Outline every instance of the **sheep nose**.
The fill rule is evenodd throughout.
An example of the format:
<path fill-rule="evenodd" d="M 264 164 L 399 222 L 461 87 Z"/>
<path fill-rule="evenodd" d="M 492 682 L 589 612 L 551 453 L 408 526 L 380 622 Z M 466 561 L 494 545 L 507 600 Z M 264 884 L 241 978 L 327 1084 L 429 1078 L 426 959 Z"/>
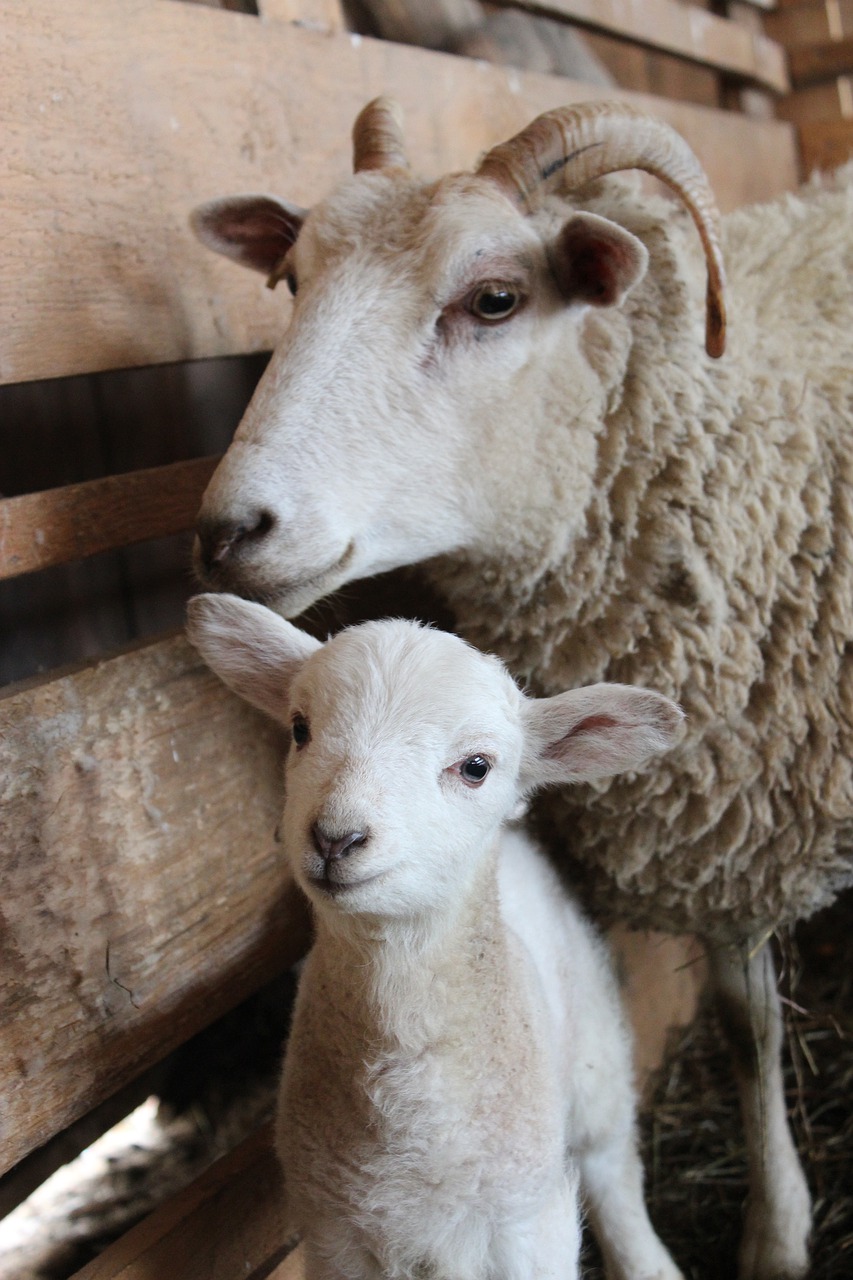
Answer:
<path fill-rule="evenodd" d="M 366 832 L 353 831 L 340 836 L 333 836 L 322 828 L 319 823 L 314 823 L 311 829 L 311 834 L 316 849 L 326 862 L 347 857 L 355 848 L 364 846 L 369 838 Z"/>
<path fill-rule="evenodd" d="M 274 526 L 275 518 L 268 510 L 259 509 L 247 513 L 242 520 L 212 520 L 201 517 L 197 525 L 197 533 L 203 565 L 208 572 L 222 566 L 236 548 L 251 541 L 257 541 L 266 536 Z"/>

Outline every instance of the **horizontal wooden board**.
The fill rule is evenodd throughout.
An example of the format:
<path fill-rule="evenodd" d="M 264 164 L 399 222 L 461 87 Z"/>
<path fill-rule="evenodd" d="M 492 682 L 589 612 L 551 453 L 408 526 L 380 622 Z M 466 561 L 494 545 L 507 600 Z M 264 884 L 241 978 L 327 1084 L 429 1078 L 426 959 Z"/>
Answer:
<path fill-rule="evenodd" d="M 632 0 L 494 0 L 498 4 L 522 8 L 541 15 L 572 20 L 591 29 L 623 37 L 643 46 L 679 56 L 707 67 L 754 82 L 781 93 L 789 87 L 784 51 L 776 42 L 737 23 L 680 0 L 644 0 L 640 6 Z"/>
<path fill-rule="evenodd" d="M 295 960 L 307 946 L 304 912 L 286 910 L 293 888 L 274 834 L 281 810 L 280 741 L 277 729 L 224 689 L 179 636 L 48 682 L 11 690 L 0 705 L 0 1173 Z"/>
<path fill-rule="evenodd" d="M 285 290 L 266 291 L 260 278 L 212 255 L 193 240 L 186 220 L 193 205 L 221 193 L 272 190 L 308 206 L 350 169 L 350 124 L 365 100 L 382 91 L 403 103 L 414 164 L 427 175 L 472 164 L 482 149 L 514 133 L 541 110 L 613 91 L 344 34 L 330 35 L 279 22 L 167 0 L 0 0 L 5 62 L 0 84 L 5 174 L 0 200 L 0 381 L 15 381 L 179 359 L 269 349 L 286 324 L 289 312 Z M 793 128 L 786 123 L 751 121 L 726 113 L 638 95 L 623 95 L 675 124 L 698 150 L 725 209 L 770 196 L 796 184 L 797 164 Z"/>
<path fill-rule="evenodd" d="M 261 18 L 271 21 L 285 21 L 326 32 L 341 31 L 345 29 L 344 19 L 340 0 L 258 0 L 258 8 Z"/>
<path fill-rule="evenodd" d="M 780 117 L 801 125 L 812 122 L 846 120 L 853 119 L 853 77 L 845 75 L 791 93 L 778 103 L 777 110 Z"/>
<path fill-rule="evenodd" d="M 853 0 L 827 0 L 819 4 L 803 4 L 766 15 L 764 24 L 768 35 L 781 42 L 790 49 L 801 45 L 838 39 L 853 32 Z"/>
<path fill-rule="evenodd" d="M 807 175 L 816 170 L 831 170 L 853 158 L 853 120 L 849 119 L 807 122 L 801 126 L 800 133 L 804 171 Z"/>
<path fill-rule="evenodd" d="M 789 52 L 790 73 L 793 85 L 798 88 L 817 83 L 848 73 L 853 67 L 853 34 L 848 34 L 837 39 L 800 45 L 791 48 Z"/>
<path fill-rule="evenodd" d="M 282 1183 L 273 1150 L 271 1129 L 265 1127 L 215 1164 L 193 1184 L 122 1237 L 75 1275 L 75 1280 L 240 1280 L 244 1277 L 260 1279 L 276 1274 L 287 1246 Z"/>
<path fill-rule="evenodd" d="M 185 531 L 193 525 L 203 492 L 219 458 L 206 457 L 20 496 L 0 501 L 0 580 L 147 540 Z"/>

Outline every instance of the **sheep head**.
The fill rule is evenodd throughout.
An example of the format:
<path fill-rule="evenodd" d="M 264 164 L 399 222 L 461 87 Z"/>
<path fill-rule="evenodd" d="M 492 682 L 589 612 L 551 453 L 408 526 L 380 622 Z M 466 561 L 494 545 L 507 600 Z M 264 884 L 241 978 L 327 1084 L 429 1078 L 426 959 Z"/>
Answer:
<path fill-rule="evenodd" d="M 404 918 L 453 903 L 493 850 L 496 833 L 526 795 L 545 784 L 583 781 L 641 767 L 653 754 L 673 744 L 682 718 L 678 707 L 660 694 L 623 685 L 598 684 L 540 700 L 522 694 L 498 659 L 479 652 L 454 635 L 402 621 L 373 622 L 345 630 L 322 645 L 264 606 L 226 594 L 197 596 L 189 603 L 188 636 L 211 668 L 236 692 L 289 728 L 291 742 L 287 757 L 284 843 L 295 877 L 320 909 Z"/>
<path fill-rule="evenodd" d="M 596 379 L 579 347 L 589 308 L 619 308 L 646 271 L 649 253 L 638 238 L 611 220 L 545 198 L 556 182 L 563 192 L 620 167 L 645 167 L 679 189 L 700 229 L 709 266 L 708 345 L 719 350 L 722 340 L 722 274 L 713 201 L 692 153 L 668 127 L 623 107 L 593 105 L 550 113 L 485 158 L 476 172 L 425 183 L 409 173 L 396 111 L 382 99 L 363 110 L 354 128 L 354 174 L 310 212 L 265 196 L 216 200 L 194 212 L 193 227 L 205 244 L 266 275 L 271 286 L 284 278 L 295 297 L 293 318 L 262 379 L 230 447 L 205 493 L 199 517 L 194 563 L 204 586 L 249 595 L 291 617 L 347 581 L 461 549 L 494 548 L 502 533 L 528 507 L 544 477 L 536 453 L 535 405 L 548 403 L 547 368 L 572 368 L 572 394 L 585 410 L 597 400 Z M 579 519 L 591 485 L 594 441 L 579 432 L 576 458 L 561 477 L 563 505 Z M 572 406 L 560 410 L 571 423 Z"/>

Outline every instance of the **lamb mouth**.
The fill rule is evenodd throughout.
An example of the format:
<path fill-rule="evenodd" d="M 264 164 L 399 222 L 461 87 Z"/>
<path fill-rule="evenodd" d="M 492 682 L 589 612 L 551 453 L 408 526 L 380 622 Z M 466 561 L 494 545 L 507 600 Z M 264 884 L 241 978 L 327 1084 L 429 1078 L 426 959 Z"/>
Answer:
<path fill-rule="evenodd" d="M 341 896 L 352 890 L 358 889 L 379 879 L 385 873 L 377 872 L 358 880 L 350 881 L 340 881 L 332 880 L 325 876 L 318 877 L 308 876 L 309 884 L 331 897 Z"/>

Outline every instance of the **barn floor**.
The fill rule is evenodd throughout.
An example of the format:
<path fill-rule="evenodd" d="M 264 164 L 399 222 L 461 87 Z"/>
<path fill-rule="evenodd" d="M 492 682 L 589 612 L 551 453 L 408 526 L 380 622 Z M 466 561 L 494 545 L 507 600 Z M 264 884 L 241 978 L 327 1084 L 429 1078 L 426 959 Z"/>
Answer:
<path fill-rule="evenodd" d="M 259 1122 L 271 1105 L 278 1050 L 268 1050 L 267 1061 L 242 1096 L 211 1077 L 193 1098 L 176 1093 L 165 1116 L 152 1104 L 61 1173 L 26 1205 L 0 1224 L 0 1280 L 63 1280 L 180 1184 L 187 1181 Z M 785 943 L 783 984 L 792 1050 L 787 1068 L 787 1085 L 797 1140 L 808 1169 L 815 1205 L 814 1257 L 810 1280 L 848 1280 L 853 1273 L 853 893 L 797 931 L 795 940 Z M 657 1228 L 689 1280 L 733 1279 L 745 1182 L 736 1095 L 713 1012 L 709 1007 L 673 1047 L 657 1080 L 643 1126 L 649 1206 Z M 593 1244 L 585 1255 L 585 1280 L 602 1280 Z M 276 1033 L 262 1004 L 256 1016 L 268 1042 Z M 245 1079 L 242 1065 L 234 1062 L 225 1075 Z M 185 1089 L 186 1063 L 178 1074 Z"/>

